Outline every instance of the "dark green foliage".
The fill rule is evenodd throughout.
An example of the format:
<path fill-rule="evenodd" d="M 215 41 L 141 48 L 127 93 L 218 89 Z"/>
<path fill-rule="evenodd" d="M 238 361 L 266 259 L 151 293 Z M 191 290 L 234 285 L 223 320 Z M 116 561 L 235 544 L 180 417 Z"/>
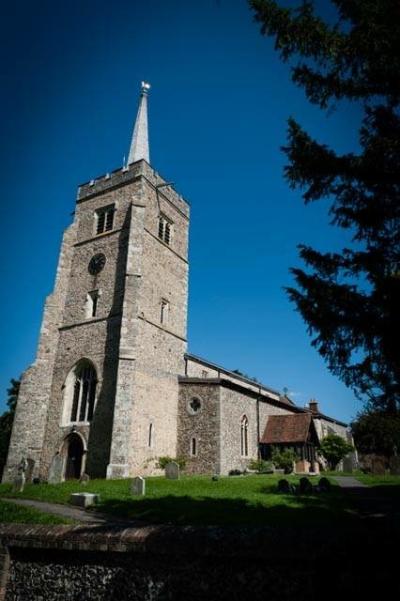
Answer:
<path fill-rule="evenodd" d="M 297 455 L 293 449 L 287 449 L 281 450 L 277 448 L 273 448 L 271 456 L 272 462 L 278 469 L 283 469 L 286 474 L 292 473 L 293 469 L 293 463 L 297 460 Z"/>
<path fill-rule="evenodd" d="M 10 440 L 13 422 L 17 401 L 20 384 L 20 380 L 10 379 L 11 386 L 7 391 L 8 397 L 6 402 L 9 409 L 0 416 L 0 480 L 2 475 L 7 458 L 8 449 Z"/>
<path fill-rule="evenodd" d="M 335 470 L 339 462 L 347 455 L 353 450 L 353 446 L 346 441 L 341 437 L 335 434 L 330 434 L 324 438 L 321 443 L 319 449 L 320 454 L 325 458 L 329 465 L 332 470 Z"/>
<path fill-rule="evenodd" d="M 237 476 L 242 475 L 242 471 L 238 469 L 231 469 L 228 474 L 230 476 Z"/>
<path fill-rule="evenodd" d="M 167 456 L 162 456 L 158 458 L 158 467 L 161 469 L 165 469 L 166 465 L 171 462 L 176 462 L 181 470 L 185 469 L 186 463 L 186 459 L 183 457 L 178 457 L 174 458 Z"/>
<path fill-rule="evenodd" d="M 397 414 L 393 415 L 380 411 L 368 411 L 358 415 L 356 420 L 351 425 L 356 448 L 361 454 L 367 454 L 372 453 L 389 457 L 400 452 L 400 416 Z"/>
<path fill-rule="evenodd" d="M 284 148 L 289 160 L 286 170 L 287 179 L 292 188 L 302 187 L 305 203 L 328 197 L 331 202 L 330 213 L 332 224 L 350 231 L 353 239 L 353 248 L 343 248 L 340 253 L 320 252 L 305 245 L 300 245 L 300 256 L 308 267 L 307 271 L 297 268 L 292 270 L 297 286 L 288 289 L 289 296 L 308 325 L 313 344 L 324 358 L 332 372 L 338 376 L 372 407 L 394 412 L 400 408 L 400 367 L 398 348 L 400 336 L 400 174 L 400 39 L 398 27 L 400 13 L 398 0 L 332 0 L 338 13 L 337 24 L 328 24 L 315 15 L 312 2 L 303 2 L 299 9 L 283 9 L 273 0 L 250 0 L 263 33 L 275 37 L 275 45 L 283 60 L 294 58 L 298 61 L 292 69 L 293 80 L 304 89 L 309 100 L 323 108 L 339 99 L 358 100 L 363 111 L 362 125 L 359 132 L 360 153 L 339 155 L 331 149 L 311 138 L 294 119 L 289 119 L 289 144 Z"/>
<path fill-rule="evenodd" d="M 254 459 L 249 462 L 249 469 L 257 472 L 262 474 L 273 473 L 274 471 L 274 467 L 273 462 L 260 459 L 261 460 L 256 460 Z"/>

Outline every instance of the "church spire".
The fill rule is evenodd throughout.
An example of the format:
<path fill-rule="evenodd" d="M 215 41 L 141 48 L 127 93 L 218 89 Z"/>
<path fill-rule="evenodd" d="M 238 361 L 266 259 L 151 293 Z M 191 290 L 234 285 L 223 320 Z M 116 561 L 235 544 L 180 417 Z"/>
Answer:
<path fill-rule="evenodd" d="M 142 81 L 141 86 L 141 91 L 139 105 L 132 137 L 128 160 L 128 165 L 139 160 L 144 159 L 149 163 L 148 121 L 147 116 L 147 97 L 150 87 L 149 83 Z"/>

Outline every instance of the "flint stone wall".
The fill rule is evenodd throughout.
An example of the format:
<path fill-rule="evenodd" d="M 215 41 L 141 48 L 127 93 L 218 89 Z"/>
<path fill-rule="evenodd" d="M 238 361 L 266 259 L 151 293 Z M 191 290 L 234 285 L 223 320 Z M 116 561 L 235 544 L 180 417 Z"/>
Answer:
<path fill-rule="evenodd" d="M 345 529 L 319 529 L 308 526 L 303 528 L 230 528 L 153 526 L 132 529 L 85 526 L 47 526 L 3 525 L 0 529 L 0 586 L 0 601 L 77 601 L 105 601 L 111 599 L 122 601 L 161 601 L 190 599 L 194 601 L 232 600 L 309 601 L 320 599 L 336 599 L 346 593 L 346 598 L 359 598 L 368 592 L 377 595 L 385 582 L 385 591 L 395 598 L 399 591 L 399 583 L 388 558 L 395 557 L 394 541 L 385 527 L 360 530 L 352 538 Z"/>

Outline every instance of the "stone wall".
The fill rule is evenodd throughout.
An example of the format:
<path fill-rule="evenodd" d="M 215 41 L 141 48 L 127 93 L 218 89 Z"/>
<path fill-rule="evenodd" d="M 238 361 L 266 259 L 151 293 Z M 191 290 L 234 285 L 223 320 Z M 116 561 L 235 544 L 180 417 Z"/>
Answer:
<path fill-rule="evenodd" d="M 288 414 L 294 412 L 289 408 L 287 409 L 283 406 L 272 404 L 258 395 L 246 390 L 240 391 L 232 388 L 225 387 L 221 388 L 221 465 L 220 469 L 222 474 L 228 474 L 230 470 L 235 469 L 243 470 L 247 468 L 251 459 L 258 459 L 258 442 L 264 431 L 269 415 L 275 415 Z M 241 455 L 241 425 L 244 415 L 248 421 L 248 456 Z"/>
<path fill-rule="evenodd" d="M 59 452 L 72 428 L 80 433 L 87 448 L 86 467 L 91 476 L 127 476 L 149 468 L 151 455 L 176 454 L 177 436 L 178 375 L 184 371 L 183 360 L 186 349 L 188 267 L 187 258 L 189 209 L 182 197 L 168 186 L 157 187 L 165 182 L 144 160 L 79 187 L 74 223 L 67 231 L 61 253 L 55 290 L 48 300 L 43 321 L 37 360 L 23 378 L 11 443 L 9 464 L 5 472 L 5 479 L 10 479 L 23 455 L 35 460 L 35 474 L 46 480 L 53 456 Z M 95 415 L 91 423 L 70 423 L 65 407 L 69 390 L 65 387 L 68 374 L 77 362 L 84 358 L 90 360 L 96 368 L 97 378 Z M 110 205 L 115 207 L 113 229 L 100 234 L 96 233 L 95 211 Z M 173 222 L 172 236 L 169 246 L 158 239 L 158 218 L 160 211 Z M 105 267 L 96 275 L 89 274 L 89 260 L 97 253 L 105 253 Z M 97 313 L 93 318 L 87 315 L 87 294 L 94 289 L 99 291 Z M 160 305 L 162 298 L 170 302 L 168 322 L 160 324 Z M 154 428 L 153 445 L 148 445 L 148 430 L 150 421 Z"/>
<path fill-rule="evenodd" d="M 186 457 L 187 463 L 185 473 L 206 473 L 211 474 L 220 473 L 220 457 L 221 453 L 220 442 L 220 385 L 209 383 L 205 382 L 180 384 L 179 404 L 178 441 L 178 456 Z M 190 404 L 194 399 L 200 403 L 198 411 L 193 411 Z M 196 441 L 195 455 L 192 454 L 192 438 Z"/>
<path fill-rule="evenodd" d="M 16 473 L 17 467 L 22 457 L 28 457 L 35 462 L 33 476 L 38 476 L 40 472 L 41 453 L 44 445 L 46 421 L 49 405 L 53 371 L 55 362 L 59 335 L 59 327 L 61 326 L 68 288 L 68 277 L 71 269 L 72 251 L 73 245 L 76 239 L 76 225 L 71 225 L 64 233 L 58 264 L 54 290 L 52 294 L 48 296 L 45 303 L 35 362 L 22 375 L 20 388 L 9 448 L 7 462 L 3 475 L 3 481 L 11 481 Z"/>
<path fill-rule="evenodd" d="M 0 555 L 0 601 L 75 601 L 79 599 L 87 601 L 165 601 L 169 600 L 228 601 L 243 599 L 281 601 L 316 601 L 320 599 L 356 598 L 381 595 L 383 585 L 385 593 L 396 599 L 400 589 L 395 567 L 397 542 L 385 524 L 380 523 L 379 528 L 370 526 L 353 532 L 341 527 L 275 528 L 271 527 L 233 528 L 151 526 L 138 528 L 79 526 L 44 526 L 4 525 L 0 527 L 1 550 Z"/>

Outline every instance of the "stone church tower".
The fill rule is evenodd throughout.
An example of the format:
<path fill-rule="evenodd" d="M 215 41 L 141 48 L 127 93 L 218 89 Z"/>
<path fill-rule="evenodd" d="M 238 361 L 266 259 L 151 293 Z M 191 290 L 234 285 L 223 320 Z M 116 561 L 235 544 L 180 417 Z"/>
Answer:
<path fill-rule="evenodd" d="M 187 262 L 189 210 L 187 203 L 149 164 L 147 109 L 148 84 L 143 83 L 127 166 L 79 186 L 73 223 L 67 229 L 63 238 L 54 291 L 46 300 L 36 360 L 23 375 L 4 479 L 11 480 L 22 457 L 29 458 L 35 477 L 54 480 L 80 476 L 85 471 L 92 477 L 120 477 L 153 470 L 156 456 L 165 455 L 176 456 L 177 450 L 178 399 L 178 375 L 183 373 L 186 344 L 188 266 Z"/>

